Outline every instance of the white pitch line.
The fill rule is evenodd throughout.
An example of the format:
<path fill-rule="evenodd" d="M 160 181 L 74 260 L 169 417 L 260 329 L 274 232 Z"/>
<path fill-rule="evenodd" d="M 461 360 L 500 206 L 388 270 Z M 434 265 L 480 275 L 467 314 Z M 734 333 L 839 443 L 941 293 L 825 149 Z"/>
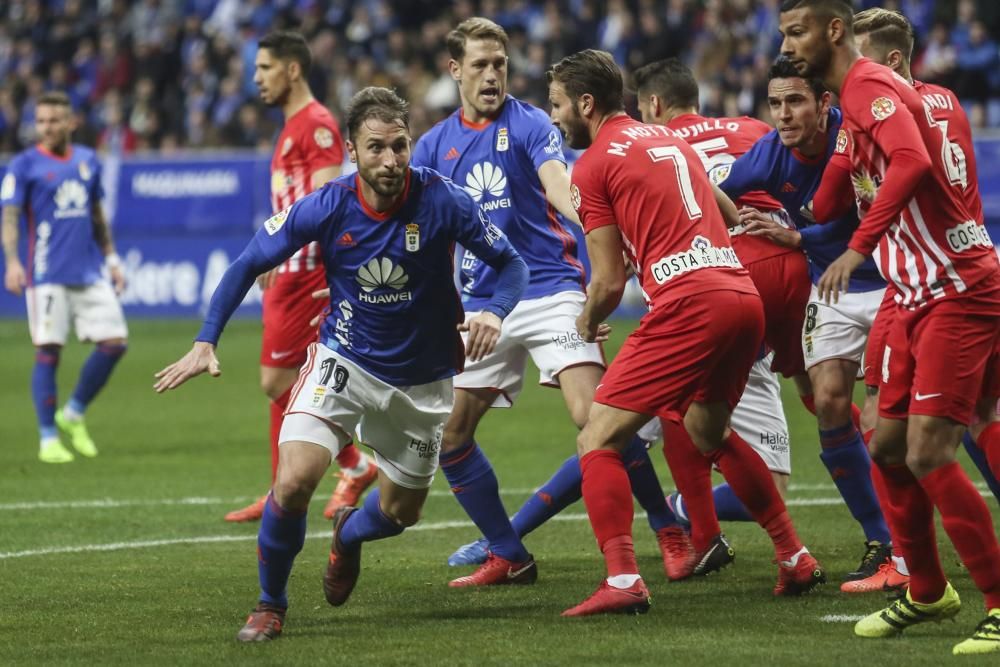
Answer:
<path fill-rule="evenodd" d="M 830 615 L 826 615 L 819 617 L 820 622 L 833 623 L 853 623 L 865 618 L 865 615 L 854 615 L 832 614 Z"/>

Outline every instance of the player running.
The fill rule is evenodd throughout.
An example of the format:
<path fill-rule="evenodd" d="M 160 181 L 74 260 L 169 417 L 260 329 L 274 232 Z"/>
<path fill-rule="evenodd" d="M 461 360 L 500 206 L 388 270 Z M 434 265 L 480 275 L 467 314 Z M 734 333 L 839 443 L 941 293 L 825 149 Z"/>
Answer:
<path fill-rule="evenodd" d="M 309 242 L 316 242 L 324 260 L 332 305 L 295 386 L 282 428 L 278 475 L 266 502 L 258 539 L 260 602 L 236 637 L 241 641 L 266 641 L 280 636 L 287 606 L 287 582 L 294 559 L 304 544 L 308 502 L 335 454 L 352 441 L 355 430 L 376 453 L 380 482 L 361 508 L 341 507 L 334 516 L 333 541 L 323 583 L 326 600 L 335 607 L 346 603 L 359 577 L 361 543 L 397 535 L 417 521 L 437 466 L 443 428 L 453 403 L 452 377 L 462 370 L 464 356 L 475 362 L 492 351 L 501 333 L 501 322 L 515 306 L 527 282 L 527 268 L 505 236 L 463 190 L 431 169 L 411 167 L 407 103 L 385 88 L 365 88 L 352 99 L 347 113 L 348 151 L 359 173 L 339 178 L 270 218 L 223 277 L 192 351 L 157 374 L 156 391 L 172 389 L 200 373 L 220 374 L 214 350 L 225 324 L 258 275 L 280 264 Z M 497 271 L 493 297 L 476 317 L 466 321 L 453 281 L 452 249 L 457 241 Z M 464 349 L 459 330 L 468 332 Z"/>
<path fill-rule="evenodd" d="M 490 407 L 511 407 L 522 388 L 528 356 L 540 368 L 540 384 L 560 388 L 573 421 L 582 428 L 606 363 L 599 345 L 579 337 L 574 323 L 584 304 L 584 270 L 576 255 L 576 243 L 557 213 L 577 221 L 569 196 L 569 180 L 560 135 L 544 112 L 507 94 L 507 34 L 498 24 L 478 16 L 462 22 L 447 37 L 450 73 L 460 89 L 461 107 L 418 140 L 412 163 L 432 167 L 465 188 L 477 204 L 508 237 L 530 268 L 530 280 L 523 299 L 509 316 L 493 354 L 469 364 L 455 380 L 455 407 L 443 433 L 441 465 L 453 493 L 489 544 L 489 552 L 479 569 L 450 583 L 455 587 L 534 582 L 538 569 L 509 519 L 499 495 L 497 478 L 487 458 L 475 440 L 475 429 Z M 647 512 L 665 550 L 664 533 L 674 522 L 650 463 L 645 445 L 636 437 L 627 452 L 637 496 Z M 477 316 L 493 295 L 496 271 L 468 252 L 461 257 L 462 300 L 469 319 Z M 535 526 L 579 496 L 580 471 L 571 462 L 557 473 L 548 503 L 532 504 L 520 519 Z M 474 551 L 462 548 L 448 560 L 455 565 L 481 561 L 482 544 Z"/>
<path fill-rule="evenodd" d="M 259 40 L 255 64 L 254 81 L 264 104 L 280 107 L 285 119 L 285 125 L 278 138 L 271 163 L 271 196 L 273 213 L 277 213 L 340 174 L 343 157 L 343 142 L 337 122 L 326 108 L 313 98 L 307 79 L 312 58 L 303 35 L 289 31 L 276 31 Z M 318 329 L 310 323 L 323 312 L 327 302 L 312 298 L 312 293 L 326 286 L 326 278 L 321 255 L 315 244 L 310 244 L 294 254 L 278 268 L 259 279 L 263 289 L 263 331 L 261 353 L 261 385 L 270 400 L 270 435 L 272 484 L 277 469 L 279 454 L 278 437 L 293 385 L 306 358 L 309 345 L 317 340 Z M 339 481 L 323 515 L 330 519 L 339 506 L 356 504 L 361 495 L 378 478 L 374 462 L 351 443 L 337 455 Z M 267 495 L 246 507 L 228 513 L 224 520 L 236 522 L 260 520 Z"/>
<path fill-rule="evenodd" d="M 60 430 L 79 455 L 95 458 L 98 451 L 84 424 L 84 412 L 106 383 L 127 348 L 127 325 L 117 296 L 125 287 L 125 277 L 102 206 L 101 166 L 92 149 L 71 143 L 72 115 L 68 95 L 53 90 L 38 97 L 35 112 L 35 127 L 40 143 L 16 155 L 9 164 L 0 189 L 6 289 L 16 295 L 25 293 L 30 335 L 36 351 L 31 387 L 40 433 L 39 460 L 48 463 L 66 463 L 75 458 L 59 439 Z M 79 340 L 96 344 L 83 366 L 74 392 L 63 408 L 57 411 L 57 367 L 72 322 Z M 18 252 L 19 225 L 22 211 L 27 219 L 29 248 L 27 267 L 21 263 Z"/>
<path fill-rule="evenodd" d="M 854 632 L 863 637 L 889 637 L 919 622 L 954 617 L 960 609 L 961 601 L 941 570 L 934 530 L 934 507 L 940 511 L 943 525 L 976 586 L 983 592 L 988 613 L 970 638 L 953 647 L 955 655 L 1000 652 L 1000 550 L 987 506 L 954 457 L 979 397 L 989 388 L 988 361 L 1000 342 L 1000 263 L 984 226 L 976 220 L 964 197 L 969 175 L 948 134 L 910 83 L 887 68 L 861 56 L 854 39 L 852 6 L 841 0 L 787 0 L 781 7 L 782 52 L 804 76 L 821 77 L 830 90 L 839 93 L 845 118 L 838 153 L 847 157 L 862 221 L 844 254 L 832 263 L 817 284 L 820 297 L 836 301 L 848 288 L 851 274 L 871 253 L 894 291 L 896 305 L 881 362 L 878 423 L 872 445 L 875 475 L 881 475 L 889 501 L 885 511 L 912 576 L 907 594 L 883 610 L 858 621 Z"/>
<path fill-rule="evenodd" d="M 849 292 L 834 305 L 819 299 L 815 284 L 830 263 L 842 254 L 859 220 L 854 205 L 832 223 L 818 226 L 801 211 L 817 191 L 826 166 L 834 152 L 843 116 L 838 108 L 830 108 L 830 95 L 819 80 L 803 78 L 788 60 L 779 58 L 768 72 L 768 104 L 776 127 L 728 167 L 716 171 L 718 186 L 733 198 L 762 189 L 780 202 L 795 226 L 791 230 L 752 208 L 740 211 L 748 234 L 769 239 L 783 246 L 804 249 L 808 258 L 812 288 L 801 339 L 808 374 L 815 393 L 822 460 L 851 513 L 864 531 L 867 546 L 859 568 L 845 576 L 846 582 L 866 580 L 891 564 L 891 538 L 870 476 L 871 462 L 864 439 L 852 420 L 853 392 L 868 337 L 885 292 L 885 282 L 870 258 L 852 275 Z M 871 395 L 865 404 L 865 431 L 874 428 L 876 399 Z M 905 586 L 905 577 L 895 578 L 892 588 Z"/>
<path fill-rule="evenodd" d="M 590 599 L 562 613 L 568 617 L 613 612 L 646 612 L 650 596 L 638 572 L 631 536 L 633 512 L 629 483 L 620 454 L 637 430 L 655 416 L 668 422 L 682 418 L 685 426 L 666 438 L 666 448 L 681 446 L 685 432 L 691 435 L 684 447 L 696 447 L 721 469 L 744 504 L 773 539 L 780 569 L 775 595 L 799 594 L 823 581 L 823 571 L 798 538 L 782 500 L 762 459 L 727 426 L 764 336 L 764 313 L 758 294 L 730 244 L 725 222 L 716 203 L 716 194 L 695 151 L 671 130 L 634 121 L 624 113 L 624 87 L 619 67 L 606 51 L 585 50 L 562 59 L 548 73 L 552 119 L 572 148 L 586 149 L 572 173 L 572 196 L 585 228 L 593 272 L 584 309 L 576 322 L 580 336 L 589 341 L 607 338 L 608 326 L 602 323 L 619 303 L 625 284 L 624 252 L 634 268 L 652 310 L 628 338 L 597 388 L 589 418 L 578 440 L 583 478 L 583 496 L 609 575 Z M 663 175 L 650 187 L 651 177 L 658 172 Z"/>

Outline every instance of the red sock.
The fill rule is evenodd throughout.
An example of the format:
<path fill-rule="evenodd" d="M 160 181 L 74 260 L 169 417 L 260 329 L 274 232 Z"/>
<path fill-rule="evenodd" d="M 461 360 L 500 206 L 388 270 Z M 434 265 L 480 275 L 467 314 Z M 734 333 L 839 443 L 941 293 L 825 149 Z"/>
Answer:
<path fill-rule="evenodd" d="M 279 446 L 278 442 L 284 413 L 287 407 L 290 397 L 292 388 L 290 388 L 275 400 L 270 402 L 270 437 L 271 459 L 272 483 L 275 481 L 279 458 Z"/>
<path fill-rule="evenodd" d="M 357 468 L 361 461 L 361 453 L 357 446 L 352 443 L 347 444 L 336 457 L 337 464 L 343 469 L 350 469 Z"/>
<path fill-rule="evenodd" d="M 599 546 L 605 558 L 608 576 L 639 573 L 634 553 L 631 530 L 634 514 L 630 483 L 619 453 L 611 450 L 596 450 L 587 453 L 580 460 L 582 475 L 582 496 Z"/>
<path fill-rule="evenodd" d="M 813 394 L 806 395 L 800 395 L 800 398 L 803 404 L 811 414 L 816 415 L 815 398 Z M 854 424 L 857 429 L 860 430 L 860 422 L 861 412 L 857 405 L 852 402 L 851 405 L 851 417 Z"/>
<path fill-rule="evenodd" d="M 936 541 L 932 502 L 923 488 L 906 465 L 888 465 L 876 464 L 883 482 L 888 502 L 881 506 L 891 529 L 891 533 L 905 560 L 911 576 L 909 590 L 913 600 L 924 603 L 936 602 L 942 597 L 946 584 L 946 579 L 941 567 Z"/>
<path fill-rule="evenodd" d="M 996 479 L 1000 479 L 1000 421 L 996 421 L 985 427 L 976 441 L 977 446 L 981 449 L 985 456 L 991 471 Z"/>
<path fill-rule="evenodd" d="M 987 609 L 1000 608 L 1000 548 L 995 533 L 990 513 L 984 500 L 957 462 L 952 462 L 935 470 L 922 478 L 920 484 L 941 515 L 944 528 L 975 584 L 984 595 Z"/>
<path fill-rule="evenodd" d="M 890 511 L 890 504 L 889 495 L 885 480 L 879 467 L 873 463 L 871 470 L 871 477 L 875 493 L 881 507 L 889 529 L 892 542 L 892 555 L 898 557 L 902 557 L 902 553 L 895 537 L 896 530 L 893 518 Z M 873 432 L 873 431 L 869 431 L 863 436 L 867 445 Z"/>
<path fill-rule="evenodd" d="M 713 539 L 722 532 L 717 518 L 711 481 L 711 460 L 700 452 L 693 443 L 683 424 L 665 419 L 661 421 L 664 434 L 664 443 L 663 452 L 678 491 L 684 499 L 691 528 L 691 539 L 696 553 L 702 553 L 707 549 Z"/>
<path fill-rule="evenodd" d="M 769 470 L 763 460 L 735 431 L 731 431 L 720 449 L 714 453 L 713 457 L 733 491 L 751 515 L 766 531 L 773 541 L 777 557 L 781 560 L 788 560 L 804 546 L 799 539 Z"/>

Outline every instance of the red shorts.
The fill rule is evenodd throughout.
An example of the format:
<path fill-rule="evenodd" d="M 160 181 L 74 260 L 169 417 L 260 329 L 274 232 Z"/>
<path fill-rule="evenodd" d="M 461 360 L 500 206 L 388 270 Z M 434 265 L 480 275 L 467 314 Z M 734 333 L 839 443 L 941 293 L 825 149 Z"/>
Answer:
<path fill-rule="evenodd" d="M 598 386 L 594 398 L 595 402 L 639 413 L 669 418 L 685 414 L 691 402 L 726 402 L 732 410 L 741 397 L 751 368 L 757 357 L 764 331 L 764 315 L 759 296 L 728 290 L 718 290 L 682 298 L 657 307 L 643 318 L 638 328 L 630 334 Z"/>
<path fill-rule="evenodd" d="M 876 388 L 880 385 L 883 374 L 883 362 L 885 343 L 897 309 L 894 297 L 896 293 L 893 287 L 889 286 L 885 291 L 884 297 L 870 330 L 864 355 L 864 381 L 866 386 Z"/>
<path fill-rule="evenodd" d="M 805 370 L 802 343 L 802 332 L 811 291 L 811 284 L 806 256 L 799 252 L 791 252 L 750 263 L 746 267 L 763 303 L 765 318 L 764 342 L 775 352 L 771 368 L 775 372 L 787 377 L 804 374 Z"/>
<path fill-rule="evenodd" d="M 995 380 L 988 367 L 995 362 L 995 355 L 1000 344 L 1000 277 L 990 279 L 990 285 L 978 286 L 974 293 L 931 304 L 915 311 L 897 309 L 886 342 L 883 367 L 886 371 L 880 386 L 879 416 L 892 419 L 904 419 L 909 415 L 923 415 L 948 418 L 965 425 L 971 424 L 977 401 L 994 388 Z"/>
<path fill-rule="evenodd" d="M 312 292 L 327 287 L 325 270 L 321 268 L 312 271 L 279 273 L 276 282 L 263 292 L 263 331 L 260 361 L 262 366 L 285 368 L 300 368 L 306 359 L 308 346 L 318 339 L 319 327 L 309 325 L 310 321 L 328 307 L 328 299 L 313 299 Z"/>

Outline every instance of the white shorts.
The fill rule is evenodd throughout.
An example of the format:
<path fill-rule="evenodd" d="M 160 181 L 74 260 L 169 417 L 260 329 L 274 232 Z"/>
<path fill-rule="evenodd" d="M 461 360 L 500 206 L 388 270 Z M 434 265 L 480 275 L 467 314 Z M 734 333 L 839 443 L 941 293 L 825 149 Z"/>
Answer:
<path fill-rule="evenodd" d="M 539 369 L 540 384 L 559 388 L 558 374 L 569 367 L 588 364 L 606 367 L 602 349 L 598 344 L 585 342 L 576 331 L 576 321 L 583 308 L 586 298 L 582 292 L 567 291 L 535 299 L 522 300 L 504 320 L 497 346 L 489 356 L 476 362 L 467 362 L 464 372 L 454 378 L 454 387 L 465 389 L 491 388 L 498 391 L 492 407 L 510 407 L 522 389 L 528 355 Z M 466 313 L 466 321 L 480 313 Z"/>
<path fill-rule="evenodd" d="M 443 427 L 453 407 L 453 390 L 451 378 L 420 385 L 397 387 L 387 384 L 324 345 L 314 343 L 309 346 L 307 358 L 292 393 L 279 436 L 279 444 L 294 441 L 308 442 L 324 446 L 334 455 L 356 438 L 373 449 L 380 469 L 396 484 L 411 489 L 429 488 L 437 470 Z"/>
<path fill-rule="evenodd" d="M 840 294 L 838 303 L 827 304 L 819 298 L 817 288 L 813 284 L 806 314 L 802 337 L 805 363 L 807 369 L 827 360 L 838 359 L 852 361 L 861 365 L 868 335 L 883 299 L 884 289 L 861 292 L 849 292 Z"/>
<path fill-rule="evenodd" d="M 111 284 L 104 280 L 85 286 L 71 286 L 48 283 L 26 288 L 26 300 L 30 334 L 34 345 L 64 345 L 67 341 L 71 321 L 78 339 L 84 342 L 94 342 L 127 337 L 128 332 L 122 308 Z"/>
<path fill-rule="evenodd" d="M 731 426 L 761 457 L 771 472 L 791 474 L 789 436 L 780 393 L 781 389 L 778 376 L 769 369 L 774 356 L 773 351 L 753 365 L 745 390 L 731 417 Z M 650 442 L 655 442 L 663 437 L 659 419 L 653 419 L 639 430 L 639 437 Z"/>

